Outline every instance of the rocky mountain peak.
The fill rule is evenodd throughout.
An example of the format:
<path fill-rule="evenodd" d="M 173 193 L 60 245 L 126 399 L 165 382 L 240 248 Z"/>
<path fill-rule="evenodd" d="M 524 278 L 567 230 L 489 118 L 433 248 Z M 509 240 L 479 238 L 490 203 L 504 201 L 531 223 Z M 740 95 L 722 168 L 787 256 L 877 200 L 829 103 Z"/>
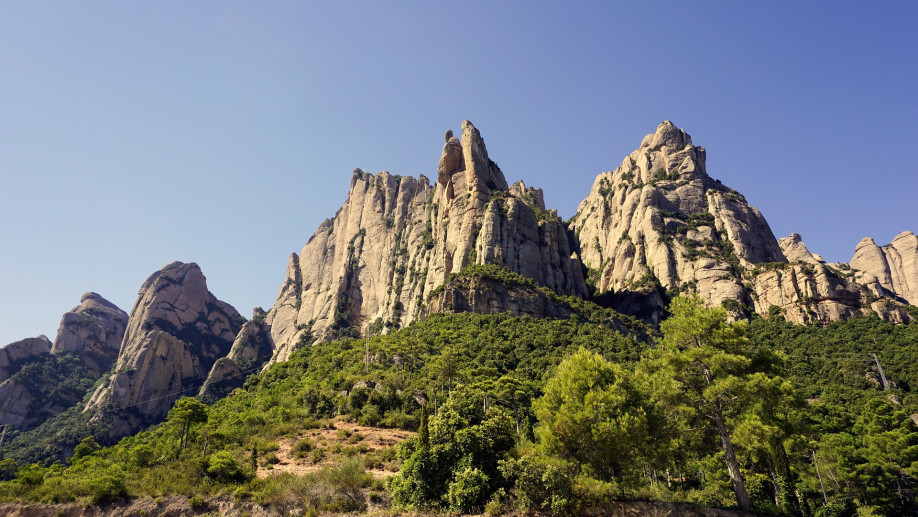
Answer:
<path fill-rule="evenodd" d="M 672 122 L 667 120 L 661 123 L 657 128 L 654 133 L 646 136 L 641 143 L 641 148 L 649 148 L 650 150 L 657 151 L 665 147 L 670 151 L 676 151 L 681 150 L 687 146 L 693 146 L 690 135 L 683 130 L 676 127 Z"/>
<path fill-rule="evenodd" d="M 216 360 L 227 355 L 244 320 L 232 306 L 219 300 L 207 290 L 206 279 L 196 263 L 173 262 L 150 276 L 142 285 L 128 321 L 114 373 L 96 391 L 83 411 L 95 411 L 94 420 L 111 424 L 110 436 L 121 436 L 162 418 L 181 393 L 198 388 Z"/>
<path fill-rule="evenodd" d="M 495 264 L 513 270 L 563 294 L 586 294 L 578 260 L 572 258 L 566 230 L 555 212 L 545 210 L 542 192 L 520 183 L 510 189 L 502 171 L 491 158 L 479 130 L 468 120 L 461 123 L 461 139 L 446 131 L 437 170 L 437 180 L 432 185 L 424 175 L 415 178 L 382 172 L 374 175 L 360 170 L 354 172 L 347 199 L 334 218 L 323 222 L 298 256 L 293 254 L 278 299 L 266 318 L 277 350 L 272 360 L 284 360 L 295 348 L 319 339 L 386 331 L 405 325 L 424 314 L 430 293 L 451 275 L 472 264 Z"/>
<path fill-rule="evenodd" d="M 800 323 L 841 319 L 873 309 L 896 321 L 906 317 L 899 309 L 883 304 L 871 306 L 871 298 L 866 291 L 807 250 L 798 234 L 778 242 L 763 215 L 736 191 L 711 178 L 706 171 L 706 151 L 694 145 L 689 134 L 666 120 L 651 134 L 644 137 L 639 148 L 626 157 L 617 169 L 600 174 L 570 224 L 578 239 L 582 260 L 590 272 L 589 279 L 597 293 L 607 293 L 615 303 L 658 309 L 644 316 L 662 318 L 665 299 L 661 293 L 697 292 L 711 304 L 729 306 L 738 318 L 751 309 L 765 316 L 779 310 L 789 321 Z M 644 294 L 644 299 L 635 303 L 635 293 Z"/>
<path fill-rule="evenodd" d="M 812 264 L 825 263 L 821 256 L 814 254 L 808 250 L 799 233 L 791 233 L 793 234 L 779 240 L 779 245 L 784 255 L 788 262 L 794 262 L 798 261 Z"/>
<path fill-rule="evenodd" d="M 78 355 L 81 361 L 95 371 L 100 372 L 107 370 L 118 356 L 128 320 L 128 314 L 97 293 L 88 292 L 82 295 L 80 304 L 63 315 L 51 353 L 72 353 Z"/>
<path fill-rule="evenodd" d="M 32 338 L 28 338 L 10 343 L 0 348 L 0 382 L 8 378 L 17 371 L 20 365 L 31 358 L 51 352 L 52 343 L 45 334 Z"/>
<path fill-rule="evenodd" d="M 869 236 L 862 239 L 856 247 L 854 255 L 850 262 L 850 267 L 856 270 L 856 278 L 858 282 L 866 285 L 876 292 L 882 292 L 879 288 L 892 292 L 913 305 L 918 304 L 918 238 L 912 231 L 904 231 L 897 235 L 890 244 L 880 247 Z"/>

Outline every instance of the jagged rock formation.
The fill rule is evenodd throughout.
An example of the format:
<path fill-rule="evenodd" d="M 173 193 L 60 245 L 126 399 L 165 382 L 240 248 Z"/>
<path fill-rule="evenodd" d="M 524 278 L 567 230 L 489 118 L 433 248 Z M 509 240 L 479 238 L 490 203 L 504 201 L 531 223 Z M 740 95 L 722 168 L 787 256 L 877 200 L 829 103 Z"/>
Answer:
<path fill-rule="evenodd" d="M 198 395 L 204 401 L 211 402 L 223 397 L 234 389 L 243 385 L 247 375 L 255 372 L 271 359 L 274 347 L 270 334 L 270 327 L 265 323 L 266 312 L 260 308 L 254 308 L 252 319 L 244 324 L 237 335 L 230 351 L 226 357 L 218 359 L 214 364 Z"/>
<path fill-rule="evenodd" d="M 804 243 L 799 233 L 793 233 L 787 237 L 783 238 L 778 241 L 781 250 L 788 262 L 802 262 L 810 264 L 825 264 L 825 260 L 819 255 L 811 253 Z"/>
<path fill-rule="evenodd" d="M 82 399 L 88 386 L 95 382 L 103 372 L 108 370 L 116 358 L 127 320 L 128 315 L 96 293 L 85 293 L 81 300 L 81 304 L 63 315 L 56 339 L 53 344 L 44 336 L 16 342 L 0 350 L 0 423 L 21 427 L 25 425 L 34 426 L 70 407 Z M 71 354 L 74 359 L 61 359 L 61 354 Z"/>
<path fill-rule="evenodd" d="M 178 396 L 196 393 L 216 360 L 228 353 L 244 320 L 233 307 L 219 300 L 207 290 L 205 278 L 197 264 L 174 262 L 150 276 L 140 289 L 138 298 L 131 312 L 114 373 L 98 387 L 83 412 L 93 412 L 92 421 L 109 426 L 107 434 L 110 439 L 125 435 L 164 417 Z"/>
<path fill-rule="evenodd" d="M 725 305 L 740 317 L 744 306 L 765 316 L 779 309 L 790 322 L 831 321 L 874 309 L 890 320 L 908 318 L 900 309 L 882 304 L 872 304 L 868 293 L 807 250 L 797 234 L 779 244 L 761 213 L 746 202 L 743 195 L 707 176 L 704 148 L 693 146 L 690 136 L 667 121 L 642 140 L 640 147 L 625 158 L 619 168 L 600 175 L 570 224 L 580 244 L 582 258 L 596 293 L 647 293 L 646 304 L 663 303 L 659 291 L 697 292 L 713 305 Z M 660 306 L 650 319 L 660 319 L 664 307 Z"/>
<path fill-rule="evenodd" d="M 46 354 L 50 352 L 52 345 L 51 341 L 44 334 L 34 338 L 28 338 L 8 344 L 0 349 L 0 381 L 6 380 L 13 374 L 26 362 L 33 358 L 42 354 Z"/>
<path fill-rule="evenodd" d="M 74 353 L 89 367 L 97 372 L 107 371 L 117 358 L 128 320 L 128 314 L 96 293 L 88 292 L 82 296 L 80 305 L 63 315 L 51 353 Z"/>
<path fill-rule="evenodd" d="M 857 271 L 855 277 L 857 281 L 871 288 L 875 293 L 882 295 L 879 287 L 891 292 L 913 305 L 918 305 L 918 236 L 908 230 L 897 235 L 890 244 L 880 247 L 869 237 L 865 238 L 857 245 L 854 256 L 850 262 L 850 266 Z"/>
<path fill-rule="evenodd" d="M 325 220 L 300 253 L 291 255 L 284 284 L 267 320 L 277 349 L 272 361 L 285 360 L 296 347 L 340 336 L 383 331 L 408 324 L 424 312 L 428 295 L 452 274 L 471 264 L 496 264 L 519 273 L 562 294 L 586 295 L 578 257 L 573 256 L 564 226 L 555 212 L 546 211 L 540 190 L 527 188 L 522 183 L 509 187 L 499 167 L 490 159 L 480 132 L 468 121 L 462 122 L 462 141 L 447 131 L 434 185 L 423 174 L 417 178 L 394 176 L 385 171 L 374 176 L 355 169 L 347 200 L 333 219 Z"/>

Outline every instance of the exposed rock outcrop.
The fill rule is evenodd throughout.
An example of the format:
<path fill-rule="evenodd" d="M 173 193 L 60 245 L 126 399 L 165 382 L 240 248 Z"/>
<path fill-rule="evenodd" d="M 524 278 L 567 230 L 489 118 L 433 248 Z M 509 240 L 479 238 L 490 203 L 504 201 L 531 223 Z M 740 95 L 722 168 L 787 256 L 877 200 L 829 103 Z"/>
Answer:
<path fill-rule="evenodd" d="M 128 320 L 128 314 L 96 293 L 88 292 L 82 296 L 80 305 L 63 315 L 51 353 L 72 353 L 78 356 L 82 362 L 97 372 L 107 371 L 117 358 Z"/>
<path fill-rule="evenodd" d="M 87 385 L 96 381 L 102 373 L 108 370 L 116 359 L 127 321 L 128 315 L 96 293 L 87 293 L 82 296 L 81 304 L 63 315 L 56 339 L 53 344 L 44 336 L 21 341 L 0 350 L 0 423 L 16 426 L 35 426 L 74 405 L 84 397 Z M 80 363 L 56 358 L 59 354 L 72 354 Z"/>
<path fill-rule="evenodd" d="M 650 319 L 663 317 L 663 292 L 697 292 L 712 305 L 724 305 L 741 318 L 744 306 L 766 316 L 775 305 L 791 322 L 830 321 L 874 310 L 887 319 L 900 320 L 905 313 L 899 308 L 873 304 L 870 294 L 808 251 L 796 233 L 779 244 L 761 213 L 746 202 L 742 194 L 707 176 L 704 148 L 693 146 L 690 136 L 667 121 L 642 140 L 640 147 L 623 160 L 622 165 L 613 171 L 601 173 L 570 224 L 580 244 L 580 256 L 590 273 L 589 278 L 596 293 L 610 293 L 613 306 L 625 312 L 614 297 L 619 294 L 633 304 L 633 293 L 646 293 L 645 303 L 660 303 Z"/>
<path fill-rule="evenodd" d="M 454 313 L 471 312 L 481 314 L 493 314 L 506 313 L 516 316 L 566 318 L 574 313 L 570 306 L 553 300 L 543 292 L 524 285 L 509 285 L 492 279 L 473 276 L 447 280 L 441 289 L 434 293 L 428 303 L 428 313 Z"/>
<path fill-rule="evenodd" d="M 215 362 L 205 382 L 200 389 L 199 398 L 207 402 L 211 402 L 223 397 L 236 388 L 243 386 L 247 375 L 254 373 L 271 359 L 274 348 L 270 333 L 270 327 L 265 323 L 266 312 L 259 307 L 253 310 L 253 318 L 243 325 L 238 334 L 227 357 L 222 358 Z"/>
<path fill-rule="evenodd" d="M 386 172 L 373 175 L 355 170 L 346 202 L 333 219 L 325 220 L 300 253 L 291 255 L 284 284 L 267 320 L 276 349 L 273 360 L 285 360 L 298 345 L 343 336 L 382 331 L 406 325 L 424 313 L 426 296 L 445 281 L 449 274 L 459 271 L 469 264 L 495 264 L 519 273 L 562 294 L 586 295 L 579 260 L 573 257 L 565 228 L 555 212 L 546 211 L 540 191 L 520 184 L 510 189 L 499 167 L 491 160 L 479 131 L 469 121 L 463 121 L 461 141 L 448 131 L 438 167 L 437 181 L 432 185 L 423 174 L 417 178 L 394 176 Z"/>
<path fill-rule="evenodd" d="M 787 237 L 783 238 L 778 241 L 780 247 L 784 255 L 788 262 L 802 262 L 810 264 L 824 264 L 825 260 L 821 256 L 814 254 L 808 250 L 799 233 L 793 233 Z"/>
<path fill-rule="evenodd" d="M 114 373 L 98 387 L 83 412 L 95 412 L 91 419 L 100 425 L 108 426 L 108 439 L 119 437 L 162 419 L 179 396 L 196 393 L 216 360 L 227 355 L 244 320 L 233 307 L 219 300 L 207 290 L 206 281 L 199 267 L 193 263 L 174 262 L 155 273 L 143 284 L 131 313 Z"/>
<path fill-rule="evenodd" d="M 0 381 L 7 379 L 18 370 L 24 363 L 37 356 L 51 352 L 52 343 L 44 334 L 34 338 L 28 338 L 8 344 L 0 349 Z"/>
<path fill-rule="evenodd" d="M 897 235 L 890 244 L 880 247 L 869 237 L 865 238 L 857 245 L 854 256 L 850 262 L 851 268 L 856 269 L 856 281 L 871 288 L 876 294 L 878 286 L 893 293 L 913 305 L 918 305 L 918 236 L 908 230 Z"/>

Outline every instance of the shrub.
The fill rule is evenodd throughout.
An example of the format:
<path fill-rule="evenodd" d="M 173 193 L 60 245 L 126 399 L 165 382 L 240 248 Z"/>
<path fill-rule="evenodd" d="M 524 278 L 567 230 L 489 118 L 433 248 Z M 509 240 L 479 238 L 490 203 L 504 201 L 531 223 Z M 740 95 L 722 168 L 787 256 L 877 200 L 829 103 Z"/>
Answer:
<path fill-rule="evenodd" d="M 446 496 L 450 509 L 464 513 L 469 512 L 472 508 L 481 506 L 489 492 L 488 478 L 480 469 L 469 467 L 466 468 L 456 473 L 454 480 L 449 486 Z"/>
<path fill-rule="evenodd" d="M 248 480 L 251 475 L 243 469 L 230 452 L 226 451 L 220 451 L 209 457 L 207 461 L 207 467 L 206 471 L 208 476 L 217 480 L 225 482 L 240 482 Z"/>
<path fill-rule="evenodd" d="M 94 505 L 120 497 L 127 497 L 127 491 L 123 474 L 106 474 L 90 479 L 87 483 L 90 504 Z"/>
<path fill-rule="evenodd" d="M 299 440 L 292 445 L 291 451 L 295 457 L 300 458 L 306 457 L 309 452 L 313 450 L 315 446 L 313 441 L 308 438 L 304 438 Z"/>

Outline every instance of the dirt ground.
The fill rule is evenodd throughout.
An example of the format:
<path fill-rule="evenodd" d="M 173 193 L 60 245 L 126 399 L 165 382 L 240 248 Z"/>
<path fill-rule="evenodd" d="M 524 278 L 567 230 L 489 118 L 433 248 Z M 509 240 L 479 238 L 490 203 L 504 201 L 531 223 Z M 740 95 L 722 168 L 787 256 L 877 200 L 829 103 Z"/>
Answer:
<path fill-rule="evenodd" d="M 323 428 L 304 431 L 294 439 L 284 438 L 278 441 L 279 448 L 274 453 L 280 462 L 274 464 L 260 465 L 257 471 L 258 478 L 265 478 L 283 473 L 290 473 L 298 476 L 318 470 L 322 468 L 337 465 L 346 455 L 345 451 L 349 448 L 361 448 L 360 454 L 373 453 L 380 454 L 386 449 L 396 447 L 402 441 L 415 434 L 410 431 L 365 426 L 339 419 L 333 421 L 334 428 Z M 314 463 L 311 453 L 299 459 L 291 451 L 295 442 L 308 437 L 313 442 L 314 447 L 323 451 L 323 460 Z M 392 475 L 398 470 L 394 462 L 389 462 L 380 468 L 367 468 L 367 472 L 375 478 L 384 478 Z"/>

